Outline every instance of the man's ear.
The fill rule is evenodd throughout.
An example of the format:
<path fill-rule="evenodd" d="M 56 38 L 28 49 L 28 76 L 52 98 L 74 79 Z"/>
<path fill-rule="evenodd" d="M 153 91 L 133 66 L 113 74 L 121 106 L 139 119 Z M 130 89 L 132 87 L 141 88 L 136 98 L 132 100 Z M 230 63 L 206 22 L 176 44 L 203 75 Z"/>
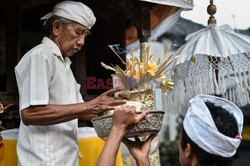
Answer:
<path fill-rule="evenodd" d="M 184 151 L 185 155 L 185 157 L 188 158 L 190 158 L 192 155 L 193 154 L 191 145 L 188 143 L 187 144 L 187 145 L 185 149 L 185 153 Z"/>
<path fill-rule="evenodd" d="M 60 33 L 62 30 L 62 25 L 59 20 L 55 20 L 53 23 L 53 29 L 52 27 L 53 31 L 53 35 L 57 37 L 57 35 L 58 37 Z"/>

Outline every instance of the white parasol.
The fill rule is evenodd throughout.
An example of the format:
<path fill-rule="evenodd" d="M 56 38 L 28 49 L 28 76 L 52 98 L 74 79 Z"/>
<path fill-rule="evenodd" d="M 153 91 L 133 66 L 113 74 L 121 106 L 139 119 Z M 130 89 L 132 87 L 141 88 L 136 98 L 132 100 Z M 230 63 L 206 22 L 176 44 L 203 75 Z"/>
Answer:
<path fill-rule="evenodd" d="M 139 0 L 141 1 L 153 3 L 161 5 L 165 5 L 178 7 L 181 8 L 174 13 L 167 17 L 162 21 L 153 29 L 151 30 L 150 35 L 148 39 L 149 42 L 152 42 L 156 40 L 162 35 L 171 27 L 177 22 L 179 18 L 182 11 L 185 10 L 192 10 L 194 5 L 193 2 L 193 0 Z M 141 44 L 139 40 L 137 40 L 133 42 L 126 46 L 126 50 L 135 50 L 140 49 L 140 44 Z"/>
<path fill-rule="evenodd" d="M 164 5 L 174 6 L 179 7 L 184 9 L 189 10 L 193 8 L 193 0 L 140 0 L 143 1 L 159 4 Z"/>
<path fill-rule="evenodd" d="M 187 102 L 193 97 L 198 94 L 207 94 L 216 95 L 227 99 L 233 102 L 239 106 L 244 106 L 250 103 L 249 93 L 250 91 L 250 37 L 240 34 L 234 32 L 227 24 L 219 27 L 214 24 L 210 24 L 208 27 L 188 35 L 186 38 L 187 43 L 177 50 L 178 51 L 174 54 L 180 57 L 175 67 L 175 72 L 173 77 L 175 84 L 174 89 L 165 97 L 167 97 L 165 106 L 167 110 L 174 112 L 180 110 L 183 115 L 187 109 Z"/>

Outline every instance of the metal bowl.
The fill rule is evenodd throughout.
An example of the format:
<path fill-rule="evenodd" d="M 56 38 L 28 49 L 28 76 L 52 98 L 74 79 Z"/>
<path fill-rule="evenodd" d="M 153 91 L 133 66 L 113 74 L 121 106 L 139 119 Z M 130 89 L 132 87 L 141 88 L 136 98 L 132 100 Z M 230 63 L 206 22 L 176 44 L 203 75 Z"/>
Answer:
<path fill-rule="evenodd" d="M 149 112 L 146 117 L 137 124 L 130 129 L 125 133 L 125 137 L 130 138 L 130 137 L 147 135 L 150 134 L 157 134 L 160 130 L 161 128 L 164 115 L 165 112 L 163 111 L 149 111 Z M 112 115 L 104 115 L 92 119 L 91 121 L 98 136 L 99 137 L 102 139 L 107 139 L 109 136 L 112 125 Z M 135 114 L 139 114 L 141 113 L 137 113 Z"/>

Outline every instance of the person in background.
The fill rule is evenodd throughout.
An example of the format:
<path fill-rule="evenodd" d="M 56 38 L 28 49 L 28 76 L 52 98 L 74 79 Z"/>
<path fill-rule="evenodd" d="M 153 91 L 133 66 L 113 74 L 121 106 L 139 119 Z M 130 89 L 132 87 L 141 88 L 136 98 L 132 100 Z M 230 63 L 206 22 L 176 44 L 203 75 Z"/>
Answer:
<path fill-rule="evenodd" d="M 178 141 L 179 159 L 181 166 L 230 166 L 233 160 L 241 141 L 242 136 L 241 136 L 243 125 L 243 115 L 240 109 L 233 103 L 225 99 L 208 95 L 197 95 L 189 101 L 189 107 L 183 122 L 183 127 L 180 132 L 180 137 Z M 127 139 L 123 139 L 123 141 L 136 161 L 138 166 L 150 166 L 148 154 L 151 139 L 143 142 L 137 139 L 136 143 Z"/>
<path fill-rule="evenodd" d="M 199 95 L 190 100 L 190 106 L 186 115 L 184 119 L 183 126 L 181 130 L 180 137 L 178 144 L 179 154 L 179 159 L 182 166 L 196 165 L 207 166 L 227 166 L 231 165 L 237 150 L 241 142 L 241 135 L 243 127 L 243 116 L 242 112 L 236 105 L 229 101 L 225 99 L 217 97 L 206 95 Z"/>
<path fill-rule="evenodd" d="M 92 100 L 84 103 L 80 91 L 80 86 L 76 81 L 70 68 L 71 62 L 69 58 L 79 51 L 84 44 L 86 38 L 89 33 L 91 28 L 95 23 L 96 19 L 91 9 L 87 6 L 80 2 L 70 1 L 64 1 L 57 4 L 54 8 L 52 12 L 41 18 L 44 22 L 44 27 L 47 33 L 40 44 L 36 46 L 26 53 L 15 68 L 15 71 L 19 94 L 19 107 L 21 120 L 17 144 L 18 166 L 31 166 L 35 165 L 44 166 L 78 166 L 78 145 L 77 138 L 78 118 L 89 120 L 108 110 L 113 110 L 117 106 L 125 103 L 124 100 L 113 97 L 114 93 L 120 90 L 119 88 L 110 90 L 104 93 Z"/>

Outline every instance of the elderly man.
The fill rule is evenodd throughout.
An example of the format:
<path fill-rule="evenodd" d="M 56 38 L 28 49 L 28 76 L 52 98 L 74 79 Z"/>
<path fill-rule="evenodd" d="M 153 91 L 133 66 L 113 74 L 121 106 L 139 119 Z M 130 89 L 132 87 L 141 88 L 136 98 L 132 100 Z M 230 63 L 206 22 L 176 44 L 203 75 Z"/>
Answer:
<path fill-rule="evenodd" d="M 125 104 L 124 100 L 118 99 L 111 96 L 120 89 L 112 89 L 92 100 L 84 103 L 79 91 L 81 87 L 76 81 L 70 68 L 71 61 L 68 57 L 73 56 L 84 44 L 85 38 L 94 24 L 96 19 L 91 9 L 85 5 L 79 2 L 69 1 L 63 1 L 55 6 L 52 12 L 41 18 L 46 21 L 44 25 L 48 36 L 43 38 L 42 43 L 38 45 L 26 53 L 15 68 L 16 77 L 17 81 L 20 99 L 19 103 L 21 119 L 17 146 L 18 162 L 19 165 L 28 166 L 38 165 L 43 166 L 53 165 L 54 166 L 78 166 L 78 160 L 77 127 L 78 127 L 77 118 L 88 120 L 107 110 L 113 109 L 118 105 Z"/>

